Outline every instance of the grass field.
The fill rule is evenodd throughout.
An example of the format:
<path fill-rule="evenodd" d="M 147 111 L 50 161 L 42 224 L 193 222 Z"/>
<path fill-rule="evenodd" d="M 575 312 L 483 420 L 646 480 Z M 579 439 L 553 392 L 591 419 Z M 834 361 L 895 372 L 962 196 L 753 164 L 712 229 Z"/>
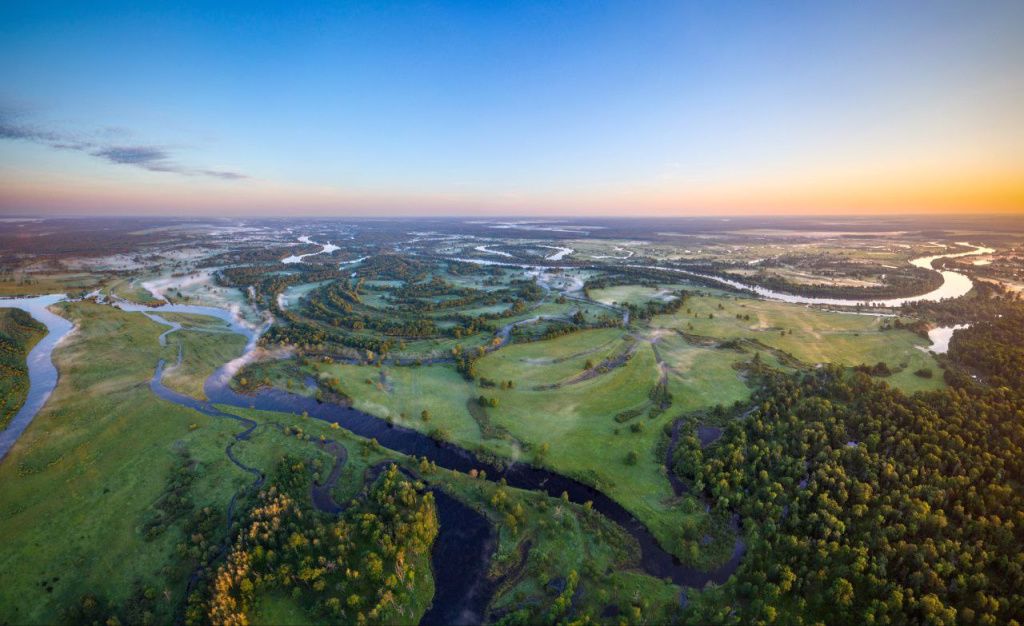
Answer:
<path fill-rule="evenodd" d="M 484 444 L 484 439 L 478 425 L 467 407 L 468 398 L 475 397 L 476 385 L 468 382 L 450 365 L 432 365 L 417 367 L 373 367 L 344 364 L 316 364 L 316 370 L 319 376 L 338 381 L 337 387 L 353 399 L 353 406 L 363 411 L 428 433 L 437 429 L 445 430 L 451 439 L 474 449 Z M 506 456 L 518 456 L 519 450 L 510 441 L 490 442 L 490 448 Z M 424 421 L 421 414 L 426 409 L 429 414 L 429 421 Z"/>
<path fill-rule="evenodd" d="M 160 348 L 156 339 L 166 328 L 141 315 L 90 303 L 65 303 L 61 314 L 75 321 L 79 329 L 54 355 L 62 376 L 53 397 L 0 466 L 0 531 L 6 543 L 0 562 L 4 583 L 0 588 L 0 620 L 11 623 L 53 623 L 63 608 L 75 603 L 87 592 L 115 603 L 123 602 L 136 582 L 159 590 L 157 622 L 171 621 L 170 608 L 181 601 L 187 572 L 175 568 L 176 545 L 183 540 L 177 528 L 147 542 L 140 527 L 151 514 L 180 448 L 187 448 L 202 469 L 189 494 L 199 505 L 224 508 L 232 495 L 252 479 L 228 461 L 223 450 L 239 427 L 235 422 L 205 416 L 155 398 L 146 385 L 158 359 L 174 356 L 176 343 Z M 528 539 L 534 546 L 510 598 L 544 595 L 547 580 L 574 567 L 596 589 L 606 566 L 627 567 L 636 554 L 624 548 L 619 529 L 594 514 L 543 495 L 510 490 L 527 503 L 528 519 L 517 531 L 501 526 L 501 554 L 512 555 Z M 363 472 L 370 465 L 391 457 L 417 470 L 415 461 L 366 444 L 363 440 L 318 420 L 290 415 L 228 408 L 261 422 L 251 440 L 235 445 L 241 462 L 268 470 L 285 454 L 318 460 L 325 474 L 334 459 L 316 445 L 321 436 L 334 438 L 350 449 L 349 461 L 335 491 L 341 502 L 361 489 Z M 610 602 L 626 606 L 633 591 L 641 590 L 665 606 L 678 594 L 677 588 L 646 576 L 616 570 L 624 586 L 585 598 L 591 607 Z M 504 513 L 489 503 L 498 485 L 435 469 L 428 480 L 473 503 L 500 526 Z M 302 610 L 283 597 L 262 598 L 253 617 L 253 623 L 301 622 Z M 209 371 L 223 353 L 210 350 L 195 362 Z M 179 330 L 182 336 L 211 341 L 227 338 L 218 334 Z M 583 553 L 566 549 L 584 544 Z"/>
<path fill-rule="evenodd" d="M 704 296 L 690 298 L 679 313 L 655 317 L 651 322 L 652 327 L 680 330 L 691 334 L 723 340 L 739 339 L 748 340 L 789 354 L 805 364 L 834 363 L 849 366 L 884 362 L 897 373 L 885 379 L 888 383 L 909 393 L 943 386 L 941 374 L 927 380 L 913 374 L 917 369 L 930 368 L 938 375 L 939 369 L 934 357 L 918 348 L 928 346 L 928 341 L 909 331 L 895 329 L 883 330 L 882 325 L 891 318 L 826 311 L 801 305 L 745 298 Z"/>
<path fill-rule="evenodd" d="M 650 343 L 621 339 L 614 351 L 631 350 L 633 355 L 625 364 L 583 381 L 570 375 L 571 368 L 581 373 L 588 358 L 597 365 L 599 353 L 549 365 L 539 364 L 534 360 L 545 358 L 550 347 L 564 341 L 572 343 L 571 350 L 604 349 L 609 331 L 589 331 L 552 341 L 515 346 L 490 354 L 478 363 L 479 375 L 498 380 L 510 378 L 516 382 L 514 389 L 484 389 L 477 392 L 497 400 L 498 406 L 486 409 L 490 422 L 530 445 L 529 453 L 535 462 L 594 485 L 625 506 L 644 522 L 667 549 L 675 550 L 681 527 L 708 523 L 702 511 L 687 498 L 675 499 L 657 449 L 663 427 L 678 413 L 675 406 L 654 418 L 647 417 L 651 407 L 649 392 L 662 376 Z M 529 381 L 539 380 L 562 385 L 552 390 L 519 383 L 519 377 Z M 640 414 L 622 423 L 615 416 L 633 410 Z"/>
<path fill-rule="evenodd" d="M 132 277 L 130 278 L 117 278 L 110 281 L 103 287 L 103 293 L 107 295 L 113 296 L 127 300 L 131 302 L 150 305 L 160 303 L 148 290 L 141 285 L 142 279 L 138 277 Z"/>
<path fill-rule="evenodd" d="M 218 366 L 241 354 L 246 343 L 245 337 L 234 333 L 187 330 L 183 328 L 167 336 L 167 345 L 173 348 L 180 347 L 182 359 L 180 365 L 175 363 L 177 356 L 172 357 L 165 368 L 163 382 L 167 387 L 200 399 L 205 399 L 202 385 Z"/>
<path fill-rule="evenodd" d="M 281 592 L 275 592 L 256 599 L 256 607 L 248 616 L 253 626 L 302 626 L 318 624 L 296 600 Z"/>
<path fill-rule="evenodd" d="M 99 286 L 101 278 L 97 275 L 86 273 L 53 273 L 41 274 L 20 272 L 0 279 L 0 297 L 29 296 L 59 293 L 65 293 L 71 296 L 77 296 L 91 291 Z"/>
<path fill-rule="evenodd" d="M 721 404 L 727 406 L 750 397 L 751 390 L 744 380 L 741 373 L 734 365 L 750 360 L 751 355 L 734 351 L 695 346 L 685 341 L 682 337 L 674 334 L 658 338 L 656 349 L 666 365 L 668 385 L 673 397 L 673 412 L 689 412 Z M 766 364 L 781 368 L 781 364 L 777 363 L 769 353 L 762 356 Z"/>
<path fill-rule="evenodd" d="M 607 304 L 626 304 L 643 305 L 650 301 L 664 301 L 670 296 L 669 292 L 679 289 L 692 288 L 692 285 L 680 284 L 666 284 L 657 286 L 657 288 L 639 285 L 619 285 L 590 291 L 590 297 L 595 300 Z"/>
<path fill-rule="evenodd" d="M 180 600 L 184 590 L 183 572 L 167 572 L 181 537 L 173 532 L 147 542 L 139 529 L 160 494 L 179 447 L 186 446 L 203 468 L 203 479 L 195 486 L 201 502 L 221 508 L 249 477 L 229 463 L 222 450 L 238 427 L 156 399 L 147 386 L 157 360 L 172 348 L 160 349 L 157 338 L 164 328 L 140 314 L 89 303 L 63 304 L 61 314 L 76 322 L 79 328 L 53 355 L 62 376 L 51 398 L 0 465 L 0 536 L 5 537 L 0 566 L 4 578 L 0 590 L 0 621 L 12 623 L 54 623 L 61 608 L 77 602 L 86 591 L 117 602 L 127 597 L 135 580 L 169 592 L 170 598 L 163 607 Z M 41 580 L 51 581 L 50 593 L 41 586 Z"/>
<path fill-rule="evenodd" d="M 675 406 L 653 419 L 645 416 L 650 406 L 649 392 L 662 376 L 653 347 L 648 341 L 634 339 L 621 329 L 602 329 L 579 332 L 548 341 L 510 345 L 477 361 L 478 376 L 499 382 L 513 380 L 513 388 L 487 387 L 465 381 L 450 365 L 376 368 L 344 364 L 315 364 L 319 375 L 334 379 L 359 409 L 429 433 L 441 428 L 449 439 L 465 447 L 509 458 L 534 462 L 596 486 L 628 508 L 650 528 L 667 548 L 675 549 L 682 526 L 708 525 L 705 513 L 690 498 L 676 499 L 666 478 L 662 458 L 656 453 L 664 425 L 679 413 Z M 711 384 L 701 394 L 688 394 L 683 404 L 688 410 L 747 397 L 751 391 L 739 381 L 725 388 Z M 578 380 L 589 360 L 592 366 L 629 351 L 634 355 L 626 363 L 587 379 Z M 644 413 L 626 423 L 615 420 L 616 415 L 634 408 Z M 497 399 L 497 407 L 480 407 L 476 401 L 479 396 Z M 744 356 L 729 352 L 727 367 Z M 429 410 L 430 421 L 421 420 L 422 409 Z M 714 561 L 714 554 L 701 555 Z M 635 452 L 635 462 L 627 460 Z"/>
<path fill-rule="evenodd" d="M 160 313 L 161 318 L 181 324 L 181 329 L 173 332 L 166 337 L 166 344 L 182 357 L 180 365 L 176 363 L 177 355 L 169 359 L 164 371 L 163 382 L 167 387 L 199 399 L 205 399 L 203 384 L 218 366 L 241 354 L 246 343 L 245 337 L 230 331 L 228 326 L 224 321 L 214 317 L 187 313 Z"/>
<path fill-rule="evenodd" d="M 555 341 L 548 341 L 538 344 L 518 344 L 504 347 L 500 354 L 481 362 L 481 375 L 496 380 L 514 380 L 519 387 L 532 387 L 556 382 L 581 372 L 588 360 L 597 363 L 623 349 L 624 332 L 620 329 L 599 329 L 567 335 Z"/>

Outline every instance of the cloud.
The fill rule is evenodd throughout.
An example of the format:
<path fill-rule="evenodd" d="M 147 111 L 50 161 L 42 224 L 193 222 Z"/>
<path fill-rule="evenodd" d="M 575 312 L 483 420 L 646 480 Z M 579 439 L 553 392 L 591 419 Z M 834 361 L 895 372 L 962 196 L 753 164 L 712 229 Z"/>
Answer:
<path fill-rule="evenodd" d="M 41 143 L 49 143 L 61 141 L 59 135 L 55 133 L 41 130 L 27 125 L 17 124 L 10 120 L 0 117 L 0 139 L 25 140 Z"/>
<path fill-rule="evenodd" d="M 164 150 L 158 148 L 146 146 L 114 146 L 92 152 L 93 156 L 101 157 L 111 162 L 119 164 L 136 165 L 148 169 L 165 167 L 161 164 L 167 163 L 168 155 Z"/>
<path fill-rule="evenodd" d="M 28 124 L 17 123 L 4 114 L 0 114 L 0 140 L 21 140 L 48 146 L 55 149 L 83 152 L 114 164 L 138 167 L 153 172 L 162 172 L 190 176 L 204 176 L 228 180 L 239 180 L 248 178 L 245 174 L 229 171 L 187 166 L 177 162 L 166 148 L 149 145 L 118 145 L 80 137 Z M 101 134 L 109 136 L 114 135 L 128 135 L 126 130 L 106 128 Z"/>
<path fill-rule="evenodd" d="M 237 173 L 237 172 L 213 170 L 199 170 L 197 173 L 207 176 L 229 180 L 238 180 L 248 178 L 245 174 Z"/>

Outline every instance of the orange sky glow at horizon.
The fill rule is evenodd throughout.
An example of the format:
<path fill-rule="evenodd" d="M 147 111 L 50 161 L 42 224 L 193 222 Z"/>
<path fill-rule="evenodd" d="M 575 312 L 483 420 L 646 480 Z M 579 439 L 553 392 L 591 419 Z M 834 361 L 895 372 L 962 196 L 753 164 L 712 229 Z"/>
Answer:
<path fill-rule="evenodd" d="M 324 3 L 300 12 L 269 7 L 194 9 L 176 3 L 120 10 L 115 5 L 6 3 L 0 10 L 5 29 L 0 51 L 0 215 L 384 215 L 592 216 L 1024 214 L 1024 1 L 905 3 L 683 3 L 655 0 L 643 3 L 527 3 L 396 7 L 377 3 Z"/>

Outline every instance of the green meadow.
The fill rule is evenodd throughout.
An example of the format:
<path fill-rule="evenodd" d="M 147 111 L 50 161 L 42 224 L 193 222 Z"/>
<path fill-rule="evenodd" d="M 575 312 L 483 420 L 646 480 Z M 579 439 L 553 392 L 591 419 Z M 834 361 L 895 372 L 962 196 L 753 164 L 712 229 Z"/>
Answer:
<path fill-rule="evenodd" d="M 231 463 L 223 451 L 242 427 L 235 421 L 207 416 L 156 398 L 147 385 L 159 359 L 174 359 L 181 344 L 183 379 L 195 383 L 242 347 L 235 336 L 187 329 L 170 334 L 166 348 L 156 340 L 166 328 L 142 315 L 88 302 L 60 304 L 60 313 L 76 323 L 78 329 L 53 355 L 62 377 L 54 394 L 0 466 L 0 531 L 6 542 L 0 562 L 4 585 L 0 585 L 0 620 L 10 623 L 53 623 L 86 592 L 113 604 L 125 602 L 137 587 L 156 589 L 156 622 L 169 622 L 183 598 L 188 569 L 182 566 L 177 546 L 186 540 L 180 523 L 153 538 L 143 532 L 162 498 L 166 480 L 185 449 L 197 465 L 197 478 L 187 493 L 199 506 L 223 511 L 235 493 L 246 493 L 252 477 Z M 344 502 L 362 489 L 365 468 L 390 458 L 479 510 L 495 524 L 499 534 L 499 546 L 493 576 L 514 572 L 495 596 L 495 606 L 510 606 L 527 598 L 552 600 L 547 581 L 575 570 L 594 593 L 580 598 L 593 612 L 610 603 L 627 609 L 634 594 L 643 593 L 649 611 L 666 611 L 678 596 L 678 587 L 632 571 L 638 553 L 627 535 L 611 522 L 581 506 L 435 468 L 388 451 L 319 420 L 288 414 L 220 407 L 256 420 L 259 424 L 249 440 L 236 442 L 234 450 L 241 463 L 268 471 L 285 455 L 312 460 L 317 470 L 310 479 L 323 478 L 335 460 L 318 443 L 328 437 L 349 449 L 348 461 L 335 488 L 335 500 Z M 258 600 L 252 623 L 304 622 L 309 615 L 286 596 L 270 596 Z M 460 379 L 451 372 L 452 378 L 441 378 L 418 390 L 434 398 L 453 395 L 439 392 Z M 395 389 L 404 386 L 398 373 L 436 371 L 442 368 L 395 368 Z M 596 592 L 610 571 L 617 585 Z M 217 322 L 193 318 L 192 326 L 216 326 Z M 431 591 L 416 603 L 426 609 Z M 375 368 L 361 367 L 363 373 L 377 373 Z M 510 511 L 520 516 L 510 523 Z"/>
<path fill-rule="evenodd" d="M 509 345 L 477 361 L 478 378 L 494 381 L 494 387 L 464 380 L 451 365 L 441 364 L 418 367 L 371 367 L 346 364 L 314 364 L 316 371 L 353 399 L 356 408 L 427 433 L 439 434 L 465 447 L 501 457 L 533 463 L 575 477 L 604 491 L 648 525 L 666 548 L 678 552 L 680 534 L 688 527 L 710 528 L 711 522 L 699 504 L 690 497 L 675 498 L 667 478 L 661 444 L 664 429 L 680 411 L 675 407 L 650 417 L 650 392 L 662 375 L 653 344 L 615 328 L 583 331 L 546 341 Z M 738 380 L 736 385 L 722 387 L 711 385 L 687 396 L 682 405 L 690 410 L 748 398 L 751 390 Z M 729 352 L 723 368 L 745 357 Z M 496 400 L 496 406 L 480 406 L 479 397 Z M 713 563 L 721 554 L 702 554 L 700 558 Z M 602 368 L 602 364 L 627 354 L 629 358 Z"/>
<path fill-rule="evenodd" d="M 723 296 L 697 296 L 688 299 L 683 309 L 672 315 L 657 316 L 651 322 L 651 326 L 719 340 L 749 340 L 748 349 L 756 350 L 757 343 L 768 349 L 780 351 L 809 366 L 821 363 L 832 363 L 847 366 L 884 362 L 896 373 L 884 380 L 906 392 L 939 388 L 945 385 L 940 374 L 929 379 L 917 376 L 913 373 L 922 368 L 931 369 L 936 375 L 941 373 L 934 356 L 921 349 L 930 344 L 927 340 L 906 329 L 883 329 L 884 325 L 896 318 L 828 311 L 796 304 Z"/>
<path fill-rule="evenodd" d="M 239 426 L 156 399 L 147 388 L 158 358 L 168 358 L 173 347 L 161 349 L 156 339 L 165 328 L 139 313 L 126 313 L 110 307 L 85 302 L 59 305 L 60 312 L 79 327 L 53 354 L 61 377 L 53 395 L 0 465 L 0 533 L 5 539 L 0 565 L 4 584 L 0 585 L 0 619 L 10 623 L 54 623 L 62 608 L 78 602 L 85 591 L 115 601 L 123 601 L 132 590 L 126 580 L 168 591 L 167 608 L 182 599 L 185 572 L 168 570 L 182 536 L 172 531 L 148 542 L 140 528 L 151 513 L 181 447 L 187 447 L 202 468 L 202 477 L 195 486 L 199 500 L 213 507 L 225 507 L 233 493 L 249 482 L 249 476 L 231 464 L 222 452 Z"/>

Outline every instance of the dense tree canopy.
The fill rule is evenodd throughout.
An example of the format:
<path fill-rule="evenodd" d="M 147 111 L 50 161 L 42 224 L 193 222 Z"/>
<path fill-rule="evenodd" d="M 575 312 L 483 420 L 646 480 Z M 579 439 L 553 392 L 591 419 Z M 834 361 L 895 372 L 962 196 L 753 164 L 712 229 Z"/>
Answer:
<path fill-rule="evenodd" d="M 690 438 L 681 473 L 718 508 L 740 513 L 751 540 L 748 554 L 735 580 L 739 611 L 728 617 L 710 607 L 696 607 L 690 617 L 697 622 L 871 624 L 1013 624 L 1024 612 L 1024 396 L 1021 392 L 1022 322 L 1020 305 L 955 336 L 949 367 L 958 372 L 971 371 L 993 385 L 975 383 L 962 373 L 951 378 L 965 383 L 940 391 L 908 397 L 862 373 L 828 368 L 796 377 L 776 376 L 768 385 L 749 418 L 731 423 L 720 443 L 702 451 Z"/>

